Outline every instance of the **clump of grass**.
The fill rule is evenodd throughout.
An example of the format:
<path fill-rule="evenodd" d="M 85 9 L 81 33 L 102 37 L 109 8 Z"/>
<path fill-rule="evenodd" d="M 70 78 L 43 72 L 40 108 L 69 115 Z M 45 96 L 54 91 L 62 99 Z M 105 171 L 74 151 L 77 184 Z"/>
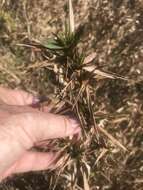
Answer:
<path fill-rule="evenodd" d="M 121 142 L 108 133 L 104 127 L 106 121 L 100 120 L 100 114 L 96 113 L 96 89 L 95 84 L 100 80 L 106 78 L 112 79 L 116 79 L 129 80 L 124 77 L 119 76 L 114 74 L 104 72 L 95 67 L 93 61 L 95 57 L 94 53 L 86 57 L 85 51 L 78 48 L 82 34 L 83 27 L 75 29 L 73 8 L 72 7 L 72 1 L 69 0 L 69 17 L 68 21 L 65 25 L 65 31 L 58 34 L 54 34 L 54 39 L 49 39 L 43 43 L 38 41 L 34 41 L 28 44 L 29 47 L 35 47 L 41 50 L 45 58 L 49 60 L 49 54 L 53 55 L 52 64 L 49 63 L 49 70 L 54 73 L 56 81 L 57 89 L 55 93 L 56 98 L 58 101 L 53 106 L 52 112 L 57 113 L 69 115 L 71 114 L 79 120 L 82 129 L 82 133 L 81 138 L 77 140 L 73 139 L 68 139 L 60 141 L 55 141 L 56 146 L 60 147 L 62 155 L 62 160 L 64 156 L 64 164 L 60 167 L 59 172 L 59 179 L 64 178 L 66 184 L 61 184 L 63 188 L 69 187 L 73 189 L 77 188 L 78 189 L 90 189 L 90 182 L 96 178 L 96 166 L 101 158 L 115 146 L 124 151 L 128 151 L 127 150 L 124 145 L 121 144 Z M 108 138 L 109 142 L 107 140 Z M 57 172 L 56 175 L 57 178 Z"/>

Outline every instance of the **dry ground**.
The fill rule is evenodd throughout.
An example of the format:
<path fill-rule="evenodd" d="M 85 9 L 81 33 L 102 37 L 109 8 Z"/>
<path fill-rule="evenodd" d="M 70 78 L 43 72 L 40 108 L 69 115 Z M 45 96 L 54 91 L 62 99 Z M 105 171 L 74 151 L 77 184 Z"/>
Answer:
<path fill-rule="evenodd" d="M 105 146 L 97 146 L 93 143 L 95 153 L 93 159 L 94 166 L 89 164 L 91 171 L 88 182 L 91 190 L 143 190 L 143 82 L 143 4 L 142 0 L 74 0 L 74 10 L 76 26 L 84 25 L 84 33 L 79 47 L 88 55 L 92 53 L 96 53 L 94 64 L 102 71 L 111 75 L 115 76 L 115 80 L 107 78 L 98 77 L 94 84 L 96 96 L 96 100 L 95 108 L 97 115 L 96 119 L 98 124 L 103 125 L 105 130 L 129 150 L 127 152 L 123 151 L 114 141 L 110 141 L 108 135 L 103 136 Z M 66 1 L 62 0 L 0 0 L 0 84 L 14 88 L 22 88 L 34 93 L 35 92 L 45 95 L 49 94 L 53 95 L 56 87 L 51 81 L 50 75 L 45 65 L 45 61 L 39 52 L 35 52 L 29 48 L 19 46 L 20 43 L 25 43 L 30 39 L 34 39 L 43 40 L 52 36 L 52 32 L 62 31 L 67 11 Z M 46 173 L 27 174 L 16 177 L 0 185 L 0 190 L 40 190 L 53 189 L 53 186 L 49 187 L 51 176 L 57 172 L 50 174 Z M 61 174 L 56 190 L 65 189 L 75 189 L 68 185 L 69 181 Z M 118 79 L 119 75 L 127 80 Z"/>

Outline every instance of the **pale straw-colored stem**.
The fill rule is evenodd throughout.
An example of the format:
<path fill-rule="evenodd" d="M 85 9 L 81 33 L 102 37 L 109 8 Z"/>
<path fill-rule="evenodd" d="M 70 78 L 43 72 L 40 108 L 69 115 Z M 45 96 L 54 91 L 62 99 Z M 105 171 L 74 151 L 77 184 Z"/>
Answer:
<path fill-rule="evenodd" d="M 74 33 L 75 29 L 74 16 L 73 9 L 72 0 L 69 0 L 69 25 L 70 33 Z"/>

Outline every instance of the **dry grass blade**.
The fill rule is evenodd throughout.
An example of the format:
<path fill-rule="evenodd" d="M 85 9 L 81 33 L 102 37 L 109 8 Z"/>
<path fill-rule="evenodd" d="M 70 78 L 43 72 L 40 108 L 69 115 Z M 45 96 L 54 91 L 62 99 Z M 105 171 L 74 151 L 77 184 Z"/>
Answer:
<path fill-rule="evenodd" d="M 98 76 L 99 76 L 103 77 L 100 79 L 104 78 L 103 79 L 105 78 L 114 79 L 121 79 L 126 81 L 130 80 L 124 77 L 120 76 L 119 76 L 115 74 L 105 72 L 98 69 L 96 69 L 96 67 L 92 65 L 91 66 L 87 66 L 83 67 L 83 69 L 89 72 L 93 72 L 91 73 L 95 74 L 94 78 L 98 78 Z"/>
<path fill-rule="evenodd" d="M 85 85 L 83 84 L 80 89 L 78 94 L 73 105 L 72 109 L 74 109 L 76 105 L 77 104 L 79 99 L 80 99 L 80 97 L 85 89 Z"/>
<path fill-rule="evenodd" d="M 86 176 L 85 172 L 83 172 L 83 176 L 84 186 L 84 190 L 90 190 L 90 189 L 87 177 Z"/>
<path fill-rule="evenodd" d="M 49 69 L 50 71 L 50 69 L 53 70 L 54 64 L 55 63 L 51 63 L 50 61 L 50 63 L 46 61 L 42 61 L 44 62 L 35 62 L 35 63 L 28 66 L 27 69 L 27 70 L 32 69 L 44 68 L 45 67 Z"/>
<path fill-rule="evenodd" d="M 95 52 L 91 54 L 84 59 L 84 63 L 82 64 L 88 64 L 94 60 L 97 54 Z"/>
<path fill-rule="evenodd" d="M 95 165 L 99 162 L 102 157 L 103 159 L 103 157 L 108 151 L 108 150 L 104 148 L 101 152 L 97 159 L 96 160 Z"/>
<path fill-rule="evenodd" d="M 127 116 L 125 117 L 115 119 L 114 118 L 111 122 L 115 124 L 118 123 L 120 123 L 124 121 L 128 121 L 129 119 L 129 117 Z"/>
<path fill-rule="evenodd" d="M 127 151 L 128 151 L 126 147 L 124 146 L 116 139 L 103 128 L 102 126 L 98 125 L 98 128 L 100 132 L 101 132 L 107 137 L 111 140 L 111 142 L 121 148 L 122 150 Z"/>
<path fill-rule="evenodd" d="M 37 48 L 33 45 L 25 44 L 20 43 L 22 44 L 16 44 L 17 46 L 22 47 L 32 48 L 36 49 Z"/>
<path fill-rule="evenodd" d="M 69 0 L 69 25 L 70 33 L 74 33 L 75 31 L 75 27 L 74 18 L 74 14 L 73 9 L 72 0 Z"/>
<path fill-rule="evenodd" d="M 83 68 L 83 69 L 96 75 L 98 75 L 93 78 L 98 78 L 99 80 L 99 77 L 98 76 L 102 76 L 101 77 L 101 79 L 107 78 L 112 79 L 117 79 L 128 80 L 128 79 L 122 76 L 118 76 L 117 74 L 113 73 L 105 72 L 98 69 L 97 69 L 95 65 L 87 65 L 89 64 L 94 60 L 97 54 L 95 51 L 94 53 L 92 53 L 88 56 L 86 57 L 83 64 L 85 65 Z"/>

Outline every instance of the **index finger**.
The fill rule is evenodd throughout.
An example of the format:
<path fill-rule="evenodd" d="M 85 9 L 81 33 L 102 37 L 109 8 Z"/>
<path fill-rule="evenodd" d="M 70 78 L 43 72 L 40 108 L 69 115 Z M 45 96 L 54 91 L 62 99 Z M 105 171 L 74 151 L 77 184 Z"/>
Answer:
<path fill-rule="evenodd" d="M 80 129 L 79 123 L 77 121 L 64 116 L 48 113 L 34 112 L 33 113 L 29 113 L 19 114 L 11 117 L 10 123 L 11 121 L 16 128 L 16 130 L 19 135 L 18 137 L 23 136 L 21 137 L 25 137 L 34 143 L 41 141 L 50 139 L 61 138 L 69 136 L 80 133 L 81 130 Z"/>
<path fill-rule="evenodd" d="M 35 97 L 31 94 L 22 90 L 14 90 L 6 88 L 0 86 L 0 100 L 5 103 L 11 105 L 31 105 L 35 99 Z"/>

